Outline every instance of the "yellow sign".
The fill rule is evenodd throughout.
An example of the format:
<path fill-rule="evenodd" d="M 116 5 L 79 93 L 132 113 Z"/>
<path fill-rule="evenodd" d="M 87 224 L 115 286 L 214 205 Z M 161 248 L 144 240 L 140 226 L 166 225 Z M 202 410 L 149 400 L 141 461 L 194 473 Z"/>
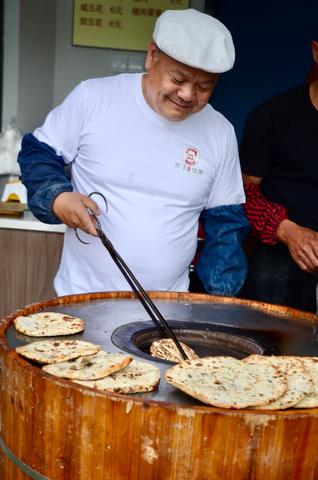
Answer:
<path fill-rule="evenodd" d="M 162 12 L 168 9 L 184 9 L 189 7 L 189 0 L 97 0 L 94 2 L 85 2 L 81 0 L 74 0 L 73 45 L 109 48 L 139 51 L 146 50 L 151 37 L 156 19 Z"/>

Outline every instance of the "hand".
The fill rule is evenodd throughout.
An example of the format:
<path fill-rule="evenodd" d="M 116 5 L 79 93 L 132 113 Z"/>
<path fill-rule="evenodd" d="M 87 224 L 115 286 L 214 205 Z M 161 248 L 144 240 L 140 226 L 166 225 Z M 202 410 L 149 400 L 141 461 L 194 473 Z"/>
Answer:
<path fill-rule="evenodd" d="M 93 218 L 89 215 L 88 208 L 97 215 L 101 214 L 99 208 L 95 201 L 88 197 L 79 193 L 73 192 L 63 192 L 56 197 L 53 203 L 52 209 L 54 214 L 66 225 L 71 228 L 78 228 L 91 235 L 97 236 Z"/>
<path fill-rule="evenodd" d="M 318 233 L 308 228 L 302 227 L 287 219 L 279 225 L 277 232 L 277 238 L 288 246 L 289 252 L 293 259 L 301 269 L 307 272 L 312 273 L 318 272 Z"/>

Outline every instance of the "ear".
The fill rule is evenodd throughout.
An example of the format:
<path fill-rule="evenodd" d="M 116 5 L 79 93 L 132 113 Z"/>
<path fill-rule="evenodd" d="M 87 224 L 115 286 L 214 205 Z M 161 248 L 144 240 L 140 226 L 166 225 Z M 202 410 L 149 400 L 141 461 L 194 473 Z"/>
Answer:
<path fill-rule="evenodd" d="M 148 46 L 147 54 L 145 63 L 145 67 L 147 71 L 149 70 L 158 56 L 158 48 L 155 42 L 153 41 L 151 41 Z"/>
<path fill-rule="evenodd" d="M 312 51 L 313 59 L 316 64 L 318 64 L 318 42 L 317 40 L 313 40 L 312 43 Z"/>

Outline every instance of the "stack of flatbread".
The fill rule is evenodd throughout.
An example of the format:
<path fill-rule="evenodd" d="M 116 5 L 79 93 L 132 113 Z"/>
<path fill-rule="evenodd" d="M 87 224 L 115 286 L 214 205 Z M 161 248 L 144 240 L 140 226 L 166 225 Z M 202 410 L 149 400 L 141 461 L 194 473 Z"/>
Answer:
<path fill-rule="evenodd" d="M 17 353 L 40 364 L 44 364 L 42 370 L 53 375 L 71 380 L 86 386 L 102 390 L 120 393 L 136 393 L 147 392 L 157 389 L 160 379 L 160 370 L 149 363 L 133 360 L 131 356 L 123 353 L 114 353 L 102 351 L 99 346 L 92 343 L 79 340 L 45 340 L 35 342 L 16 348 Z"/>
<path fill-rule="evenodd" d="M 275 401 L 265 406 L 258 407 L 258 408 L 276 410 L 276 409 L 297 408 L 312 408 L 318 406 L 318 357 L 277 356 L 270 356 L 252 355 L 242 360 L 250 365 L 261 364 L 270 364 L 281 371 L 286 377 L 288 385 L 287 392 Z"/>
<path fill-rule="evenodd" d="M 113 353 L 100 351 L 93 355 L 80 357 L 76 359 L 44 366 L 43 370 L 51 374 L 61 377 L 70 379 L 77 383 L 96 389 L 120 393 L 136 393 L 147 392 L 157 389 L 160 379 L 160 370 L 156 367 L 148 363 L 135 361 L 130 355 L 119 353 Z"/>
<path fill-rule="evenodd" d="M 234 358 L 217 356 L 191 360 L 185 360 L 167 370 L 165 376 L 167 382 L 175 387 L 207 404 L 224 408 L 253 408 L 271 410 L 291 408 L 310 408 L 318 406 L 318 357 L 272 356 L 251 355 L 243 360 L 238 360 Z"/>
<path fill-rule="evenodd" d="M 119 353 L 114 353 L 102 351 L 100 346 L 86 341 L 71 339 L 63 340 L 57 339 L 49 340 L 38 341 L 16 348 L 16 352 L 28 359 L 43 365 L 42 369 L 46 372 L 59 377 L 66 378 L 90 387 L 120 393 L 134 393 L 147 392 L 157 389 L 160 379 L 160 370 L 149 363 L 134 361 L 130 355 Z M 14 321 L 16 330 L 26 335 L 39 337 L 44 336 L 56 336 L 69 335 L 83 331 L 85 327 L 84 320 L 69 315 L 53 312 L 43 312 L 25 316 L 17 317 Z"/>

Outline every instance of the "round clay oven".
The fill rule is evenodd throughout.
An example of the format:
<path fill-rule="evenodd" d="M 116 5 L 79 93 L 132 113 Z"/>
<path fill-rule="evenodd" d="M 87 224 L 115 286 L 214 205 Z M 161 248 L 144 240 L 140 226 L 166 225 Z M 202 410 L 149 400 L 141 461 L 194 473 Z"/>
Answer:
<path fill-rule="evenodd" d="M 163 377 L 169 362 L 151 360 L 146 347 L 156 334 L 141 306 L 132 293 L 124 292 L 69 296 L 31 305 L 10 315 L 0 323 L 0 478 L 4 480 L 45 479 L 58 480 L 318 480 L 318 409 L 277 411 L 231 410 L 210 407 L 201 403 L 166 384 Z M 163 314 L 171 323 L 180 339 L 213 354 L 214 350 L 231 354 L 239 358 L 253 352 L 264 353 L 312 355 L 318 356 L 317 332 L 318 318 L 312 314 L 262 303 L 205 295 L 155 292 L 150 295 Z M 162 378 L 157 392 L 135 395 L 124 395 L 101 392 L 46 374 L 37 366 L 17 356 L 14 346 L 36 340 L 17 333 L 12 324 L 15 316 L 47 310 L 63 312 L 81 317 L 86 321 L 85 333 L 75 336 L 101 344 L 105 350 L 114 351 L 125 350 L 133 352 L 134 356 L 153 361 L 161 370 Z"/>

